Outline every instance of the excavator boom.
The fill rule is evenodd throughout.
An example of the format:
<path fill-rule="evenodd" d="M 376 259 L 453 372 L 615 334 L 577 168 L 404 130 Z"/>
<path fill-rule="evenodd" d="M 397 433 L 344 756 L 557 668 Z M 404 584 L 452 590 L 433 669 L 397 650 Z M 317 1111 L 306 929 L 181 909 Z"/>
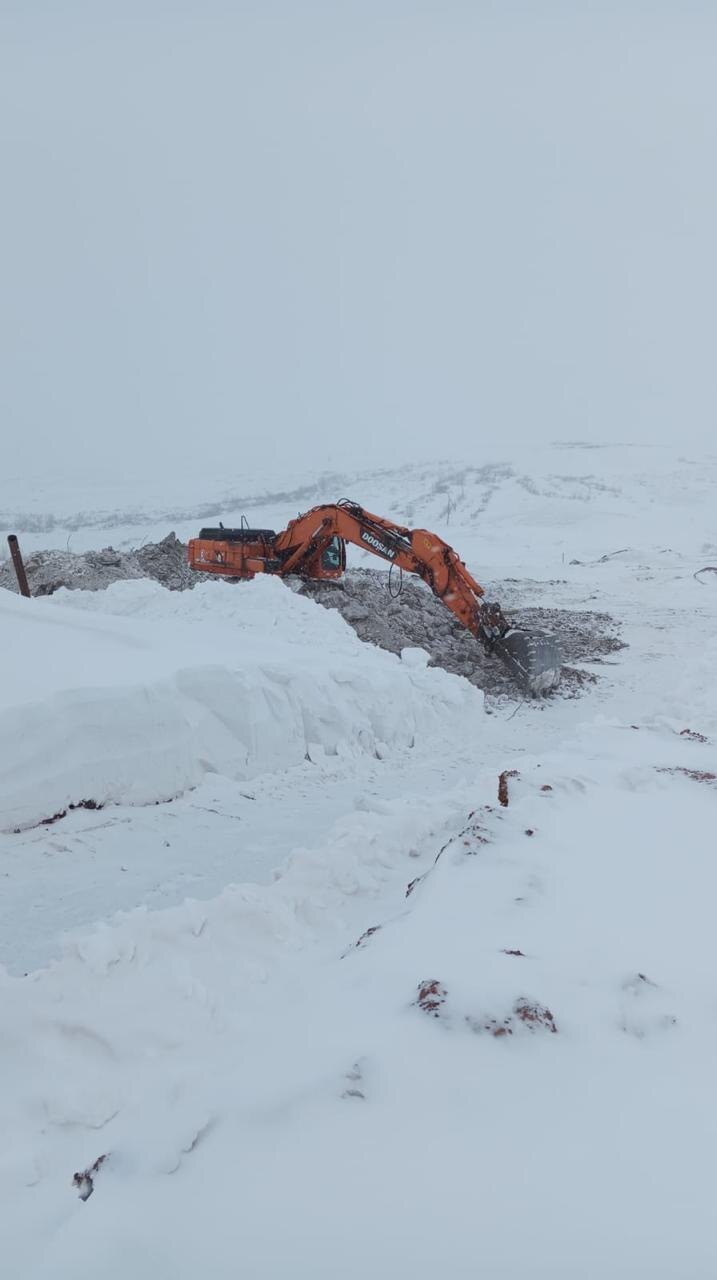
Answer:
<path fill-rule="evenodd" d="M 511 625 L 496 602 L 487 602 L 484 588 L 472 576 L 453 548 L 437 535 L 425 529 L 410 529 L 371 513 L 352 501 L 344 500 L 336 504 L 318 505 L 290 522 L 284 530 L 210 528 L 201 530 L 199 537 L 189 542 L 188 555 L 190 568 L 241 580 L 263 573 L 318 579 L 342 577 L 346 564 L 345 543 L 354 544 L 402 570 L 419 576 L 452 613 L 483 645 L 487 652 L 498 654 L 530 694 L 544 694 L 556 686 L 560 675 L 560 656 L 555 638 L 544 633 L 527 632 Z"/>

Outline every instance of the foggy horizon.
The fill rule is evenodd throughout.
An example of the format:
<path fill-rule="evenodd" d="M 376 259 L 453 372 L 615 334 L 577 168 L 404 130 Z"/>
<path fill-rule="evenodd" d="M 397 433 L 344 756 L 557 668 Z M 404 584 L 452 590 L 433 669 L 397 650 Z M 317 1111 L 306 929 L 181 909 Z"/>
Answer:
<path fill-rule="evenodd" d="M 207 475 L 294 465 L 321 469 L 500 453 L 501 445 L 572 440 L 706 446 L 714 436 L 715 390 L 712 365 L 717 189 L 713 161 L 717 129 L 717 14 L 710 6 L 630 3 L 597 13 L 590 5 L 368 3 L 162 4 L 1 4 L 0 146 L 3 159 L 2 413 L 5 473 L 24 479 L 109 471 L 128 480 L 145 472 Z"/>

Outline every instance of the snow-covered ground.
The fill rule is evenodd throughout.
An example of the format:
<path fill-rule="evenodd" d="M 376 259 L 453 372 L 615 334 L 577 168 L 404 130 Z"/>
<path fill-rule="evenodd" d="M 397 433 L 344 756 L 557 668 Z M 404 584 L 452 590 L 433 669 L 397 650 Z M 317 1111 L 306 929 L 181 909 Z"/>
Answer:
<path fill-rule="evenodd" d="M 181 595 L 141 581 L 27 602 L 2 593 L 0 735 L 2 1015 L 0 1195 L 4 1272 L 14 1280 L 66 1277 L 383 1277 L 589 1278 L 649 1276 L 706 1280 L 717 1272 L 711 1221 L 717 1019 L 711 909 L 717 884 L 717 574 L 692 575 L 717 559 L 716 458 L 683 459 L 664 450 L 574 448 L 514 459 L 350 477 L 344 491 L 374 510 L 448 535 L 477 575 L 511 579 L 516 602 L 608 611 L 620 620 L 628 647 L 590 670 L 599 678 L 580 698 L 493 704 L 461 679 L 361 644 L 340 618 L 270 580 L 232 589 L 211 583 Z M 16 522 L 26 549 L 72 541 L 73 549 L 129 540 L 139 527 L 121 494 L 100 520 L 86 493 L 45 533 Z M 311 501 L 343 496 L 315 488 L 302 503 L 283 495 L 246 507 L 250 520 L 277 527 Z M 147 537 L 169 531 L 162 510 L 145 506 Z M 76 808 L 46 827 L 36 823 L 86 799 L 104 808 Z M 187 537 L 210 510 L 172 525 Z M 511 771 L 505 807 L 498 802 L 498 774 Z M 227 524 L 241 513 L 215 506 Z"/>
<path fill-rule="evenodd" d="M 359 790 L 376 776 L 403 769 L 414 780 L 427 759 L 433 779 L 433 754 L 443 740 L 452 761 L 455 742 L 478 743 L 484 703 L 480 691 L 427 665 L 421 652 L 406 649 L 402 659 L 363 644 L 339 616 L 294 593 L 276 579 L 264 578 L 235 591 L 215 581 L 175 594 L 148 580 L 119 583 L 101 593 L 63 591 L 31 602 L 0 591 L 2 663 L 15 676 L 3 686 L 0 719 L 0 842 L 5 889 L 0 906 L 1 960 L 20 973 L 54 955 L 59 931 L 144 903 L 181 902 L 189 891 L 207 897 L 235 879 L 268 879 L 295 846 L 324 834 L 327 825 L 354 808 L 372 807 Z M 383 788 L 392 797 L 395 781 Z"/>

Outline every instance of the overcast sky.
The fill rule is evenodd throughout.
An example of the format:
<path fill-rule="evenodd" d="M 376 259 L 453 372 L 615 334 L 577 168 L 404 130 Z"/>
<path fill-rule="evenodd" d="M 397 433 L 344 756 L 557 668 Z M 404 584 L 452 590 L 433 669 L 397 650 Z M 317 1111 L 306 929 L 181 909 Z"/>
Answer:
<path fill-rule="evenodd" d="M 273 455 L 334 466 L 359 457 L 371 464 L 426 454 L 480 457 L 482 442 L 507 439 L 710 440 L 715 429 L 715 319 L 717 275 L 717 3 L 590 3 L 366 0 L 161 3 L 0 1 L 0 138 L 1 168 L 0 418 L 4 468 L 26 472 L 98 467 L 237 470 Z"/>

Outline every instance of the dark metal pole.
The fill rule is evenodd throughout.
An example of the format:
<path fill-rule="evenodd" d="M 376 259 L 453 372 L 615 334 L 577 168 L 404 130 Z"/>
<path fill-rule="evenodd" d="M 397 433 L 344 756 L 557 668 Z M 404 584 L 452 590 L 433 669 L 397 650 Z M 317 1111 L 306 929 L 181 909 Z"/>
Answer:
<path fill-rule="evenodd" d="M 25 568 L 17 537 L 15 534 L 10 534 L 7 539 L 17 578 L 20 593 L 24 596 L 29 598 L 31 594 L 27 579 Z"/>

